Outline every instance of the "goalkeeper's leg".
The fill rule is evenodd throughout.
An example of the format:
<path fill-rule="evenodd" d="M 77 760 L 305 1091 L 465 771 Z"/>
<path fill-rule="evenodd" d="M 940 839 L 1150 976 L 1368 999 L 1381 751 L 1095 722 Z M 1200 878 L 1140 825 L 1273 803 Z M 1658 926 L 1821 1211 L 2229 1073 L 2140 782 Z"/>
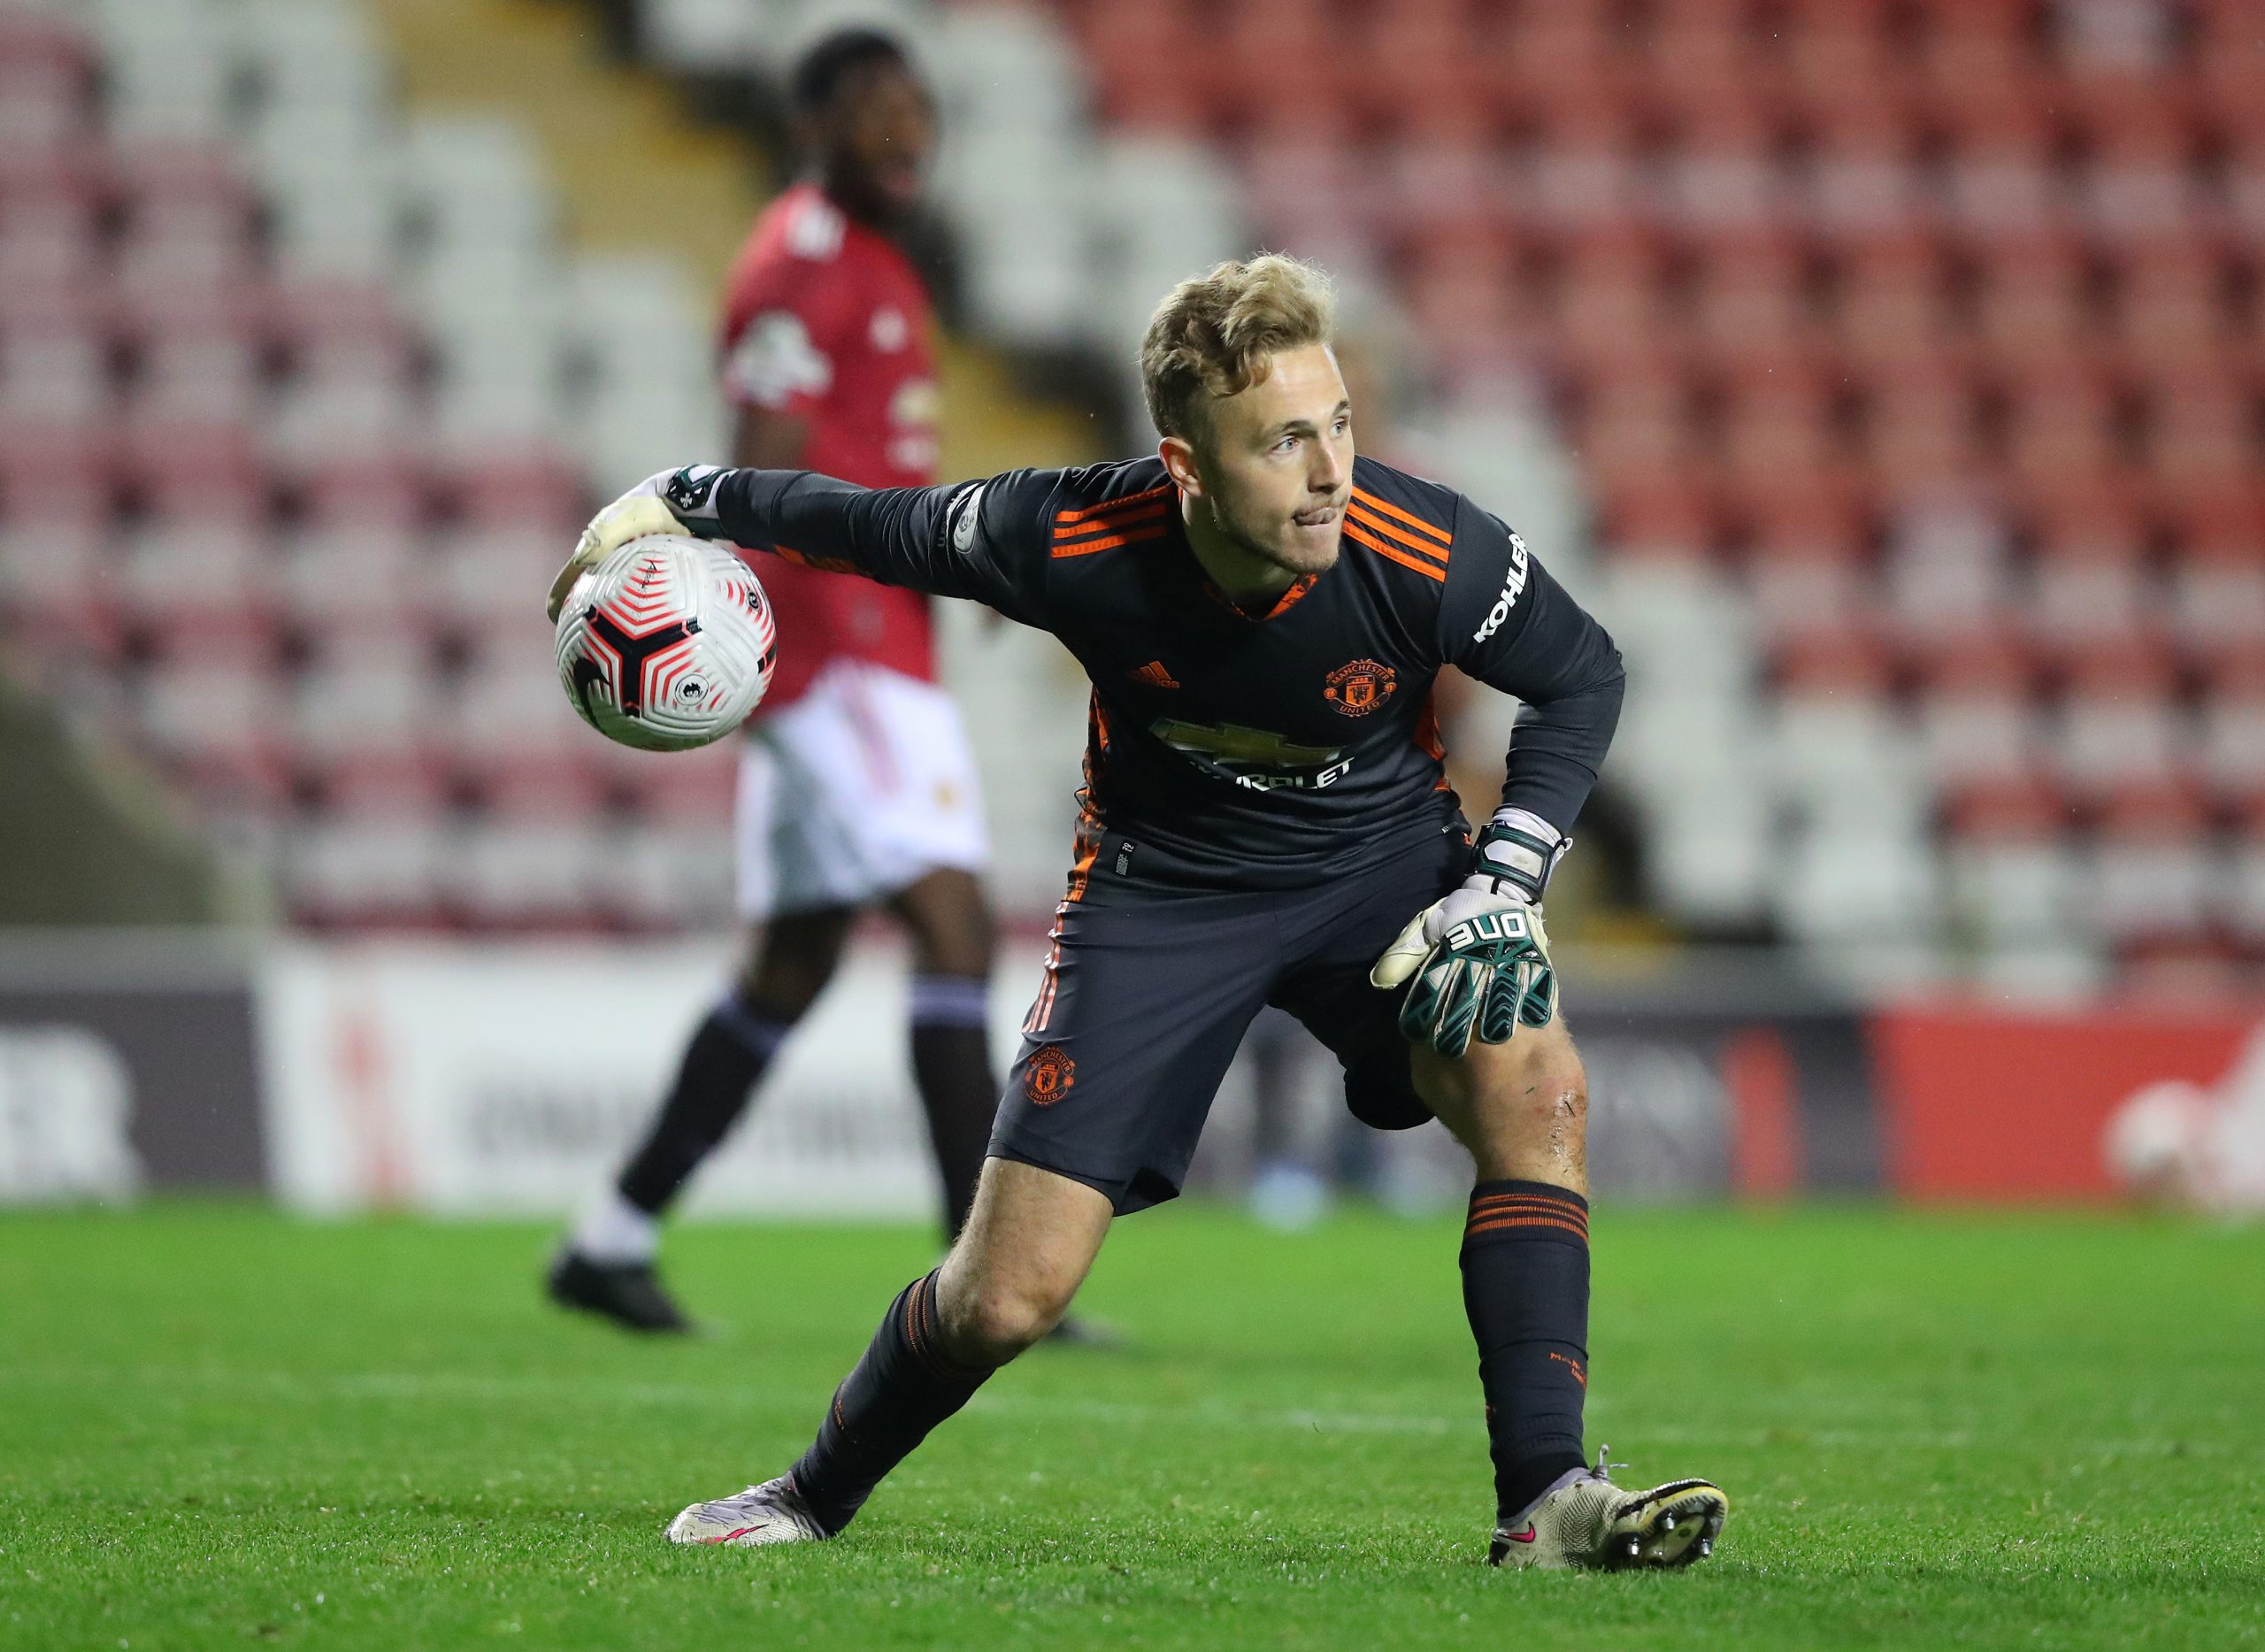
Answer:
<path fill-rule="evenodd" d="M 1708 1551 L 1727 1503 L 1706 1481 L 1678 1482 L 1644 1493 L 1624 1493 L 1584 1464 L 1583 1410 L 1589 1378 L 1587 1342 L 1590 1265 L 1585 1136 L 1587 1094 L 1585 1071 L 1561 1016 L 1544 1027 L 1522 1029 L 1503 1044 L 1472 1043 L 1463 1058 L 1451 1060 L 1420 1044 L 1410 1049 L 1416 1089 L 1471 1154 L 1478 1170 L 1460 1257 L 1467 1314 L 1478 1346 L 1498 1508 L 1494 1560 L 1556 1566 L 1685 1563 Z"/>
<path fill-rule="evenodd" d="M 748 1494 L 689 1507 L 671 1525 L 669 1537 L 680 1542 L 763 1542 L 833 1535 L 848 1524 L 880 1480 L 937 1425 L 961 1409 L 992 1372 L 1043 1337 L 1060 1318 L 1091 1265 L 1112 1219 L 1110 1199 L 1082 1183 L 1018 1161 L 988 1159 L 969 1221 L 942 1266 L 908 1287 L 891 1304 L 864 1356 L 836 1391 L 815 1441 L 786 1477 Z M 794 1520 L 752 1523 L 742 1502 L 756 1492 L 791 1506 Z"/>

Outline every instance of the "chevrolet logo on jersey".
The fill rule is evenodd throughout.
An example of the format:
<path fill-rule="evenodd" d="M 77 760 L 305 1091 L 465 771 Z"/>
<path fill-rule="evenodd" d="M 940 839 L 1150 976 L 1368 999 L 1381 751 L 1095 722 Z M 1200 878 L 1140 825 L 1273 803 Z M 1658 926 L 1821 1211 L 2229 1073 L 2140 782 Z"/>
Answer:
<path fill-rule="evenodd" d="M 1332 784 L 1350 768 L 1350 761 L 1340 761 L 1343 749 L 1297 745 L 1270 731 L 1231 724 L 1207 726 L 1160 718 L 1149 724 L 1149 732 L 1208 773 L 1250 789 L 1269 790 L 1283 788 L 1319 788 Z"/>

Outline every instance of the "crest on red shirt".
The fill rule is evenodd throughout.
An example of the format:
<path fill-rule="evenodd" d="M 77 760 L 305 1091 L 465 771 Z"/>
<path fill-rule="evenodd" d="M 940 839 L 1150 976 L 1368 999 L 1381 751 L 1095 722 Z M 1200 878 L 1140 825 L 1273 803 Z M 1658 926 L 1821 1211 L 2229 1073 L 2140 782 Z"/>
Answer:
<path fill-rule="evenodd" d="M 1397 690 L 1396 672 L 1391 665 L 1364 657 L 1347 664 L 1330 673 L 1324 682 L 1324 696 L 1340 713 L 1350 717 L 1364 717 L 1386 703 Z"/>

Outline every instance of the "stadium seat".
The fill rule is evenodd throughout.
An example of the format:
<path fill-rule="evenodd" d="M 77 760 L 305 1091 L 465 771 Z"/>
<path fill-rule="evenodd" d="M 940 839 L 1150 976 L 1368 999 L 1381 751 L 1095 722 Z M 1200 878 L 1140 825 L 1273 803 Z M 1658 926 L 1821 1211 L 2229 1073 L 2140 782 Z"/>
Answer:
<path fill-rule="evenodd" d="M 1923 358 L 1891 366 L 1869 377 L 1860 399 L 1859 444 L 1875 489 L 1889 499 L 1924 493 L 1975 480 L 1981 469 L 1979 403 L 1974 386 L 1963 375 L 1940 361 Z"/>
<path fill-rule="evenodd" d="M 2238 518 L 2222 526 L 2202 525 L 2199 533 L 2186 540 L 2171 576 L 2170 611 L 2176 635 L 2191 649 L 2205 652 L 2222 647 L 2265 645 L 2265 533 L 2245 531 Z"/>
<path fill-rule="evenodd" d="M 1799 358 L 1811 354 L 1820 342 L 1807 250 L 1798 239 L 1780 233 L 1711 236 L 1700 251 L 1690 297 L 1690 312 L 1696 336 L 1718 360 L 1732 360 L 1750 353 L 1769 359 Z"/>
<path fill-rule="evenodd" d="M 1788 208 L 1792 180 L 1780 163 L 1783 127 L 1775 110 L 1752 96 L 1721 98 L 1718 85 L 1710 80 L 1697 88 L 1705 95 L 1689 98 L 1678 113 L 1675 145 L 1659 166 L 1655 186 L 1659 205 L 1669 221 L 1697 233 L 1754 232 L 1780 221 Z M 1719 64 L 1705 72 L 1732 83 L 1739 78 Z"/>
<path fill-rule="evenodd" d="M 2202 148 L 2186 111 L 2153 86 L 2142 85 L 2114 92 L 2096 88 L 2074 106 L 2085 153 L 2075 182 L 2072 203 L 2077 220 L 2093 234 L 2110 242 L 2130 242 L 2193 230 L 2204 222 L 2203 196 L 2197 160 Z"/>
<path fill-rule="evenodd" d="M 2115 263 L 2115 334 L 2126 362 L 2159 368 L 2190 369 L 2207 365 L 2233 336 L 2228 265 L 2215 244 L 2200 238 L 2181 237 L 2145 242 L 2119 250 Z"/>
<path fill-rule="evenodd" d="M 1558 260 L 1554 280 L 1553 319 L 1559 347 L 1575 362 L 1615 365 L 1642 363 L 1655 375 L 1670 319 L 1664 299 L 1668 280 L 1665 244 L 1652 235 L 1619 229 L 1590 233 L 1568 240 Z"/>
<path fill-rule="evenodd" d="M 603 874 L 593 896 L 598 912 L 616 926 L 633 931 L 709 931 L 724 926 L 736 911 L 733 842 L 726 811 L 711 818 L 710 823 L 641 821 L 606 840 L 603 852 Z"/>
<path fill-rule="evenodd" d="M 2253 478 L 2265 458 L 2260 442 L 2260 403 L 2257 385 L 2222 372 L 2205 371 L 2151 380 L 2144 393 L 2146 464 L 2152 477 L 2177 491 Z"/>
<path fill-rule="evenodd" d="M 1948 325 L 1948 269 L 1940 246 L 1921 235 L 1888 235 L 1854 242 L 1844 248 L 1836 261 L 1831 306 L 1834 333 L 1841 347 L 1859 364 L 1908 371 L 1919 365 L 1912 348 L 1943 334 Z"/>
<path fill-rule="evenodd" d="M 2169 651 L 2139 641 L 2080 650 L 2069 664 L 2067 686 L 2055 719 L 2053 743 L 2054 768 L 2066 785 L 2097 800 L 2150 787 L 2168 791 L 2185 780 L 2191 757 L 2192 729 L 2175 698 L 2176 675 Z"/>
<path fill-rule="evenodd" d="M 2092 299 L 2092 270 L 2082 247 L 2063 236 L 2047 234 L 1998 237 L 1989 243 L 1972 304 L 1977 334 L 1992 364 L 2015 373 L 2052 366 L 2079 357 L 2103 326 Z"/>
<path fill-rule="evenodd" d="M 1973 235 L 2040 234 L 2054 228 L 2063 211 L 2062 190 L 2054 165 L 2056 134 L 2042 109 L 2021 99 L 2008 99 L 2003 85 L 1985 85 L 1969 94 L 1975 101 L 1948 112 L 1950 151 L 1942 173 L 1943 206 L 1950 221 Z"/>
<path fill-rule="evenodd" d="M 1800 477 L 1814 486 L 1830 485 L 1847 473 L 1848 458 L 1842 438 L 1836 384 L 1824 375 L 1808 371 L 1798 362 L 1777 362 L 1756 352 L 1728 388 L 1717 427 L 1718 454 L 1731 487 L 1783 487 L 1789 477 Z"/>
<path fill-rule="evenodd" d="M 2009 637 L 1956 639 L 1923 654 L 1917 663 L 1918 690 L 1915 708 L 1923 760 L 1939 788 L 1954 795 L 1972 788 L 2035 789 L 2045 739 L 2045 726 L 2033 702 L 2036 672 L 2030 659 Z"/>
<path fill-rule="evenodd" d="M 27 7 L 0 11 L 0 147 L 1 166 L 66 150 L 84 136 L 91 101 L 93 66 L 85 40 L 69 26 Z"/>
<path fill-rule="evenodd" d="M 2146 525 L 2116 495 L 2063 495 L 2054 515 L 2038 527 L 2023 609 L 2033 634 L 2047 650 L 2070 656 L 2092 648 L 2146 638 L 2160 622 L 2161 590 L 2147 567 Z"/>
<path fill-rule="evenodd" d="M 1966 785 L 1954 791 L 1946 811 L 1948 834 L 1945 857 L 1948 915 L 1953 925 L 1995 952 L 2065 944 L 2081 911 L 2085 865 L 2069 833 L 2067 810 L 2052 792 L 2032 781 L 2013 780 Z"/>
<path fill-rule="evenodd" d="M 2143 785 L 2119 792 L 2108 806 L 2086 857 L 2085 911 L 2109 942 L 2122 949 L 2200 941 L 2207 934 L 2217 903 L 2215 884 L 2217 868 L 2197 802 L 2179 789 Z"/>
<path fill-rule="evenodd" d="M 1911 123 L 1903 107 L 1884 95 L 1879 79 L 1855 76 L 1825 97 L 1809 116 L 1814 130 L 1798 169 L 1795 196 L 1802 218 L 1827 234 L 1855 240 L 1908 234 L 1919 221 L 1925 204 L 1925 184 L 1917 163 Z M 1837 36 L 1813 23 L 1792 35 L 1796 75 L 1800 75 L 1801 43 L 1834 40 Z M 1870 39 L 1868 32 L 1839 38 Z"/>
<path fill-rule="evenodd" d="M 287 910 L 296 923 L 329 927 L 400 927 L 430 921 L 443 900 L 448 844 L 424 812 L 396 814 L 364 808 L 349 816 L 311 818 L 290 822 L 282 831 L 277 871 Z"/>
<path fill-rule="evenodd" d="M 2044 492 L 2096 484 L 2129 468 L 2115 386 L 2103 376 L 2077 363 L 2041 368 L 2010 382 L 2004 390 L 2007 427 L 2004 452 L 2015 477 Z"/>
<path fill-rule="evenodd" d="M 586 915 L 599 895 L 609 841 L 600 827 L 575 820 L 541 825 L 475 821 L 461 827 L 448 839 L 441 883 L 449 907 L 465 923 L 480 929 L 506 930 L 557 926 Z"/>

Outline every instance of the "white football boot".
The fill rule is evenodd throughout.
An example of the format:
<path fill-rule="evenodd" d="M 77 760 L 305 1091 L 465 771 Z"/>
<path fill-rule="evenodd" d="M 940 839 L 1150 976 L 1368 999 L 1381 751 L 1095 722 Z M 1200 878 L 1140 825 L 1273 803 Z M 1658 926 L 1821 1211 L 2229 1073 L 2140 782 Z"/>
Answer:
<path fill-rule="evenodd" d="M 1720 1489 L 1704 1479 L 1681 1479 L 1639 1492 L 1623 1489 L 1609 1480 L 1605 1450 L 1600 1450 L 1596 1469 L 1573 1469 L 1552 1483 L 1530 1506 L 1497 1528 L 1489 1552 L 1489 1564 L 1556 1569 L 1621 1569 L 1687 1565 L 1708 1556 L 1728 1515 L 1728 1498 Z"/>
<path fill-rule="evenodd" d="M 665 1532 L 669 1541 L 682 1544 L 749 1546 L 822 1541 L 829 1536 L 787 1477 L 783 1476 L 733 1495 L 687 1507 L 672 1520 Z"/>

